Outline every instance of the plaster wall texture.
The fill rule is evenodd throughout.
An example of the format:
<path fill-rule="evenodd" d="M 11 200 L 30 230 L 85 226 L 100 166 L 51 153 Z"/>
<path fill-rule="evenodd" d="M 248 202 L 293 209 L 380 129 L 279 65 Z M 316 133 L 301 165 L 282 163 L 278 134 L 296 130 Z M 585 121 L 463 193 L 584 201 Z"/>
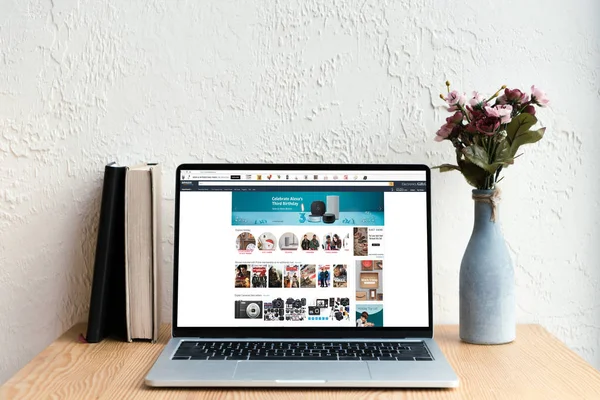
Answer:
<path fill-rule="evenodd" d="M 537 113 L 548 134 L 543 141 L 523 149 L 525 154 L 505 174 L 501 220 L 516 269 L 518 322 L 539 322 L 596 367 L 600 367 L 600 239 L 598 168 L 600 113 L 600 2 L 593 0 L 443 2 L 431 0 L 391 1 L 370 0 L 234 1 L 1 0 L 0 7 L 0 350 L 0 384 L 74 323 L 86 321 L 104 163 L 114 160 L 124 164 L 153 160 L 164 163 L 164 265 L 161 271 L 162 320 L 170 320 L 173 229 L 174 168 L 181 162 L 425 163 L 432 166 L 453 160 L 451 145 L 431 140 L 447 115 L 438 96 L 448 78 L 456 88 L 492 93 L 503 84 L 524 89 L 535 83 L 552 97 L 553 106 Z M 470 188 L 459 174 L 433 172 L 433 213 L 436 323 L 458 323 L 458 269 L 472 226 L 473 213 Z"/>

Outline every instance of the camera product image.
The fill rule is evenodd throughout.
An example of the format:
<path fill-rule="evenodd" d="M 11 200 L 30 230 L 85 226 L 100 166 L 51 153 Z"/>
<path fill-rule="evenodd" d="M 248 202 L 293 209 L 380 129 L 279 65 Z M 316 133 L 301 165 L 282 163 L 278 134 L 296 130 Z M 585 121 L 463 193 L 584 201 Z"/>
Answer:
<path fill-rule="evenodd" d="M 335 214 L 331 213 L 325 213 L 324 215 L 323 213 L 322 219 L 324 223 L 334 223 L 336 219 L 335 216 Z"/>
<path fill-rule="evenodd" d="M 332 304 L 331 302 L 331 306 L 334 308 L 338 309 L 341 307 L 349 307 L 350 302 L 349 298 L 336 298 Z"/>
<path fill-rule="evenodd" d="M 288 298 L 286 301 L 286 306 L 290 308 L 297 309 L 299 309 L 306 305 L 306 299 L 298 299 Z"/>
<path fill-rule="evenodd" d="M 306 298 L 296 299 L 292 298 L 288 298 L 285 303 L 285 320 L 290 321 L 303 321 L 306 317 Z"/>
<path fill-rule="evenodd" d="M 264 321 L 285 321 L 285 309 L 284 311 L 285 303 L 281 298 L 276 298 L 271 303 L 265 302 L 264 305 Z"/>
<path fill-rule="evenodd" d="M 263 311 L 262 309 L 263 305 L 263 301 L 256 301 L 248 300 L 250 301 L 242 300 L 236 300 L 235 303 L 235 319 L 262 319 Z"/>
<path fill-rule="evenodd" d="M 327 321 L 334 317 L 334 315 L 328 312 L 329 305 L 334 303 L 330 303 L 328 299 L 315 299 L 310 302 L 311 305 L 308 306 L 308 320 L 318 320 Z"/>
<path fill-rule="evenodd" d="M 328 299 L 317 299 L 316 302 L 316 307 L 323 308 L 328 308 L 328 303 L 329 305 Z"/>
<path fill-rule="evenodd" d="M 275 308 L 279 309 L 279 308 L 283 309 L 284 307 L 284 301 L 280 298 L 276 298 L 278 299 L 273 300 L 272 304 L 273 308 Z"/>
<path fill-rule="evenodd" d="M 330 314 L 330 318 L 337 321 L 349 320 L 350 314 L 349 316 L 350 306 L 349 308 L 350 302 L 350 298 L 330 298 L 330 303 L 331 309 Z"/>

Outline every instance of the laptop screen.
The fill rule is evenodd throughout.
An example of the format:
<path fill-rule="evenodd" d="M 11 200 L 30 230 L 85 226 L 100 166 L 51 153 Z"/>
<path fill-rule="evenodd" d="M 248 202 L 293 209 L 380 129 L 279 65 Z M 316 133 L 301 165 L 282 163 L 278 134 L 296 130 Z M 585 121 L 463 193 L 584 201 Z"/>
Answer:
<path fill-rule="evenodd" d="M 427 207 L 426 171 L 239 170 L 181 170 L 180 174 L 178 252 L 177 327 L 361 327 L 429 327 Z"/>

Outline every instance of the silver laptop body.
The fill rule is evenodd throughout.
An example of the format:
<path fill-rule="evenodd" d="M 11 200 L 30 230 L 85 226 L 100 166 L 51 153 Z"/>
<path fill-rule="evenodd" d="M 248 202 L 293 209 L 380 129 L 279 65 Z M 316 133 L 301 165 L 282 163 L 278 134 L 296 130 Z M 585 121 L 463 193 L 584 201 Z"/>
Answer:
<path fill-rule="evenodd" d="M 448 388 L 458 386 L 458 378 L 433 339 L 430 170 L 424 165 L 246 164 L 185 164 L 178 167 L 176 178 L 174 274 L 172 337 L 145 378 L 146 385 L 158 387 L 379 387 Z"/>

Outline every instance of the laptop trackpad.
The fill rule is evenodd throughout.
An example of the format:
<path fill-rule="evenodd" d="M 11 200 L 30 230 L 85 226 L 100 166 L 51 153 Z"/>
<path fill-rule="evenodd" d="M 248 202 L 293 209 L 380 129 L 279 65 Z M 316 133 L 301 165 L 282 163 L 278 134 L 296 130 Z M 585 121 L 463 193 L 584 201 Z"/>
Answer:
<path fill-rule="evenodd" d="M 323 361 L 319 362 L 301 361 L 243 361 L 239 362 L 233 379 L 252 380 L 283 380 L 298 381 L 307 380 L 314 381 L 318 380 L 333 381 L 345 380 L 349 381 L 356 380 L 370 380 L 370 373 L 366 362 L 351 362 Z"/>

